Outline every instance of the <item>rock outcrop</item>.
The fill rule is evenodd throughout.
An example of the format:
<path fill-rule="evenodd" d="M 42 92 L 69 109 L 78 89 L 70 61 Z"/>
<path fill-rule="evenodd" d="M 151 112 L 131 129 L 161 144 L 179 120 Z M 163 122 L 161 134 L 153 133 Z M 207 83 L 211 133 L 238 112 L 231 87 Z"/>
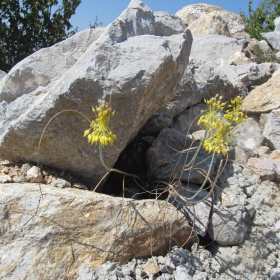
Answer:
<path fill-rule="evenodd" d="M 140 0 L 133 0 L 125 11 L 109 27 L 86 30 L 52 47 L 38 51 L 15 66 L 8 74 L 0 72 L 0 279 L 9 279 L 135 279 L 175 280 L 182 279 L 278 279 L 280 274 L 280 194 L 278 185 L 280 181 L 280 136 L 279 63 L 260 63 L 256 58 L 259 52 L 272 52 L 267 43 L 248 39 L 241 18 L 218 7 L 204 4 L 186 6 L 174 16 L 164 12 L 154 12 Z M 242 109 L 250 118 L 235 127 L 229 140 L 228 157 L 221 155 L 213 157 L 202 148 L 193 162 L 191 160 L 206 133 L 197 123 L 198 116 L 208 108 L 204 100 L 217 94 L 226 102 L 239 95 L 245 97 Z M 109 121 L 118 138 L 113 147 L 104 148 L 104 162 L 125 173 L 111 172 L 108 176 L 99 159 L 97 147 L 88 145 L 82 136 L 89 123 L 75 112 L 79 111 L 92 120 L 91 106 L 96 106 L 98 98 L 109 101 L 116 115 Z M 38 141 L 45 125 L 58 111 L 72 109 L 56 116 L 47 127 L 42 139 L 40 153 L 40 164 L 36 167 Z M 138 177 L 127 176 L 126 172 L 137 173 Z M 98 184 L 97 193 L 95 187 L 101 177 L 106 178 Z M 186 29 L 187 23 L 193 32 L 194 36 Z M 279 32 L 278 18 L 275 32 Z"/>
<path fill-rule="evenodd" d="M 97 148 L 89 146 L 82 133 L 89 125 L 87 120 L 72 110 L 77 110 L 92 119 L 91 107 L 96 105 L 99 98 L 109 100 L 117 115 L 110 122 L 118 139 L 113 148 L 104 149 L 105 159 L 108 165 L 113 166 L 121 152 L 134 137 L 150 116 L 166 103 L 175 95 L 175 91 L 187 64 L 193 37 L 189 31 L 185 32 L 184 25 L 178 18 L 174 19 L 175 25 L 170 26 L 171 16 L 159 13 L 155 16 L 148 6 L 137 0 L 133 0 L 125 11 L 111 24 L 106 28 L 86 30 L 52 47 L 38 51 L 24 60 L 13 68 L 1 81 L 0 90 L 1 112 L 0 145 L 0 157 L 14 161 L 37 161 L 37 148 L 41 133 L 48 122 L 55 114 L 61 111 L 71 109 L 72 111 L 61 114 L 53 120 L 46 130 L 42 140 L 40 152 L 40 163 L 69 171 L 76 175 L 96 183 L 100 180 L 104 173 L 104 168 L 99 160 Z"/>
<path fill-rule="evenodd" d="M 185 20 L 189 28 L 193 34 L 215 34 L 228 36 L 233 37 L 240 39 L 246 37 L 245 26 L 240 15 L 235 14 L 222 9 L 220 7 L 202 3 L 198 4 L 189 5 L 184 7 L 175 14 L 184 20 Z"/>

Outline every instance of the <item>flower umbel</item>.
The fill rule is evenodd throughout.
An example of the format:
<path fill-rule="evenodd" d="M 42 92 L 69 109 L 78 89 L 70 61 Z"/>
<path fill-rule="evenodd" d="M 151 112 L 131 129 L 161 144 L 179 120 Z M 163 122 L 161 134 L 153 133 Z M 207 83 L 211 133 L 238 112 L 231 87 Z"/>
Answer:
<path fill-rule="evenodd" d="M 246 120 L 247 117 L 246 116 L 243 112 L 240 111 L 240 108 L 242 104 L 242 97 L 239 96 L 232 100 L 230 105 L 228 105 L 228 109 L 225 114 L 224 117 L 226 119 L 237 124 L 238 124 Z"/>
<path fill-rule="evenodd" d="M 208 112 L 203 114 L 199 119 L 198 124 L 204 126 L 206 130 L 210 132 L 210 137 L 203 141 L 203 147 L 209 152 L 215 152 L 219 154 L 221 153 L 225 155 L 230 144 L 232 136 L 232 130 L 235 125 L 240 123 L 244 121 L 246 117 L 243 112 L 239 111 L 242 104 L 242 97 L 239 96 L 232 100 L 230 105 L 224 114 L 224 108 L 226 105 L 226 103 L 221 103 L 221 98 L 217 94 L 215 97 L 205 101 L 209 108 Z"/>
<path fill-rule="evenodd" d="M 92 108 L 92 110 L 97 116 L 95 120 L 91 122 L 90 127 L 89 129 L 84 132 L 84 137 L 88 137 L 88 142 L 92 144 L 100 142 L 101 146 L 103 147 L 109 144 L 112 146 L 115 139 L 116 139 L 116 135 L 114 134 L 109 126 L 109 122 L 111 117 L 114 116 L 114 111 L 109 107 L 108 103 L 104 100 L 98 100 L 99 105 L 95 108 Z"/>

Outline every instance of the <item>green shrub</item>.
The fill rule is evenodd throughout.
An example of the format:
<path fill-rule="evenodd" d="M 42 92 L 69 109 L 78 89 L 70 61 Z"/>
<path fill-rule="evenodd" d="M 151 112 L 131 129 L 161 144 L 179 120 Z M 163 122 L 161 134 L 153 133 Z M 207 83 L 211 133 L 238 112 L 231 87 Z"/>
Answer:
<path fill-rule="evenodd" d="M 261 32 L 269 32 L 275 30 L 274 19 L 280 16 L 280 0 L 264 0 L 261 2 L 256 10 L 252 10 L 252 5 L 253 1 L 250 0 L 248 4 L 248 16 L 242 11 L 240 14 L 246 26 L 245 31 L 253 38 L 260 40 L 262 40 Z"/>

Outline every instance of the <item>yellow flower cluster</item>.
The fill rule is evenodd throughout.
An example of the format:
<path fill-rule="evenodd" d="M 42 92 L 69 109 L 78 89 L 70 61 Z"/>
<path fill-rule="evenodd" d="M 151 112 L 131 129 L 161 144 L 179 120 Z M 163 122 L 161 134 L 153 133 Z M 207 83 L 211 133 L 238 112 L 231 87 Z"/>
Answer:
<path fill-rule="evenodd" d="M 222 98 L 217 95 L 209 100 L 204 100 L 207 105 L 209 110 L 201 116 L 198 122 L 198 125 L 202 125 L 211 132 L 216 129 L 220 127 L 222 118 L 222 113 L 226 104 L 227 103 L 221 103 L 221 99 Z"/>
<path fill-rule="evenodd" d="M 229 108 L 224 115 L 224 110 L 226 103 L 221 103 L 221 98 L 217 95 L 210 99 L 205 101 L 209 108 L 208 112 L 203 114 L 199 119 L 198 124 L 204 126 L 206 130 L 210 132 L 210 137 L 204 140 L 203 147 L 209 152 L 215 152 L 219 154 L 221 153 L 226 155 L 230 140 L 232 132 L 233 126 L 247 119 L 243 112 L 239 111 L 242 103 L 242 97 L 237 97 L 231 101 L 231 105 L 227 106 Z"/>
<path fill-rule="evenodd" d="M 84 132 L 84 137 L 88 137 L 88 142 L 92 144 L 100 142 L 101 146 L 103 147 L 109 144 L 112 146 L 115 139 L 116 139 L 116 135 L 114 134 L 109 126 L 109 122 L 111 117 L 114 116 L 114 111 L 109 107 L 108 103 L 104 100 L 98 101 L 99 105 L 95 108 L 92 108 L 92 110 L 97 116 L 95 120 L 91 122 L 90 127 L 89 129 Z"/>
<path fill-rule="evenodd" d="M 231 101 L 231 104 L 227 106 L 229 108 L 226 112 L 224 116 L 224 118 L 231 122 L 238 124 L 246 120 L 247 117 L 246 117 L 244 113 L 240 111 L 240 108 L 242 104 L 242 97 L 239 96 L 237 97 Z"/>

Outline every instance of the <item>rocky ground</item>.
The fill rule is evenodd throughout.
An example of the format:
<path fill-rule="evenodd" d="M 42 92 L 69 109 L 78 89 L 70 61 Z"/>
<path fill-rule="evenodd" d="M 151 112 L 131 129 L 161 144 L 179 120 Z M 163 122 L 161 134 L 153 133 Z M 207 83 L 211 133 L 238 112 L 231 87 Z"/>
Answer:
<path fill-rule="evenodd" d="M 134 259 L 128 263 L 121 265 L 115 262 L 107 262 L 94 270 L 89 268 L 83 263 L 78 270 L 79 275 L 77 279 L 81 280 L 106 279 L 161 279 L 174 279 L 178 280 L 191 279 L 267 279 L 280 279 L 280 193 L 279 185 L 271 181 L 263 181 L 260 176 L 252 173 L 247 167 L 231 160 L 218 181 L 221 188 L 216 188 L 215 195 L 221 198 L 214 201 L 215 214 L 227 223 L 219 222 L 213 214 L 212 219 L 218 221 L 212 237 L 214 241 L 207 237 L 199 239 L 202 245 L 194 244 L 190 250 L 173 247 L 167 255 L 148 258 Z M 4 160 L 0 164 L 0 183 L 25 182 L 35 182 L 46 183 L 59 188 L 71 187 L 86 189 L 86 187 L 69 174 L 48 169 L 44 170 L 43 166 L 39 169 L 31 164 L 12 163 Z M 222 242 L 226 243 L 233 239 L 236 243 L 241 235 L 243 242 L 234 246 L 221 245 Z M 220 243 L 215 242 L 216 238 Z M 228 228 L 229 224 L 233 228 Z M 226 208 L 228 212 L 224 213 Z"/>

